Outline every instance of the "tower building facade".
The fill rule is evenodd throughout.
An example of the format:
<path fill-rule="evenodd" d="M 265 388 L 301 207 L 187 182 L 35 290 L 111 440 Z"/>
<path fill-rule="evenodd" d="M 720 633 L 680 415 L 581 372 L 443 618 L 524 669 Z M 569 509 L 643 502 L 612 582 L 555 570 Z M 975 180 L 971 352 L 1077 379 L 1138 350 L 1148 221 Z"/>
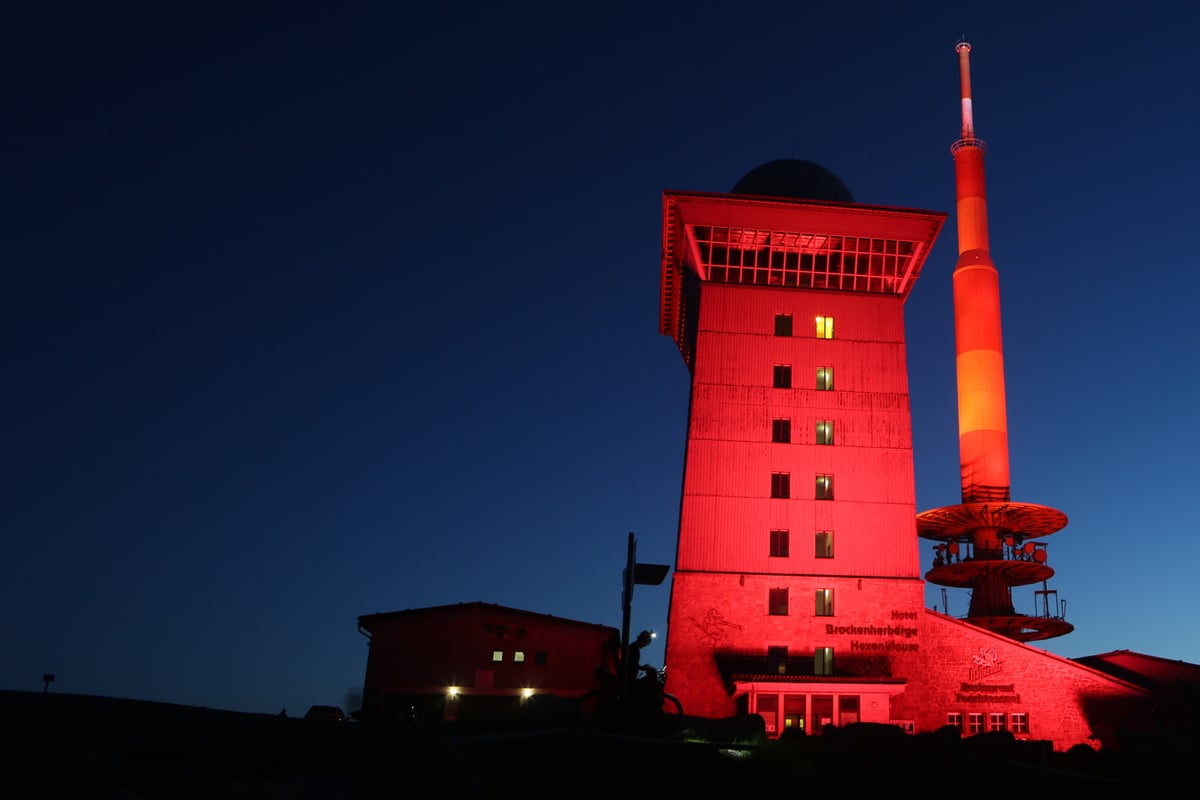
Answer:
<path fill-rule="evenodd" d="M 728 195 L 665 192 L 661 331 L 673 336 L 692 376 L 678 549 L 672 588 L 667 648 L 668 688 L 693 713 L 716 716 L 731 711 L 724 687 L 762 707 L 781 704 L 781 726 L 816 727 L 833 718 L 831 686 L 859 698 L 857 713 L 844 701 L 838 719 L 848 721 L 886 713 L 889 697 L 904 687 L 875 668 L 882 647 L 909 647 L 924 600 L 917 538 L 914 533 L 915 498 L 903 307 L 946 217 L 943 213 L 857 204 L 836 176 L 809 162 L 781 161 L 764 165 L 746 175 Z"/>
<path fill-rule="evenodd" d="M 1057 748 L 1111 742 L 1116 728 L 1133 720 L 1146 694 L 1136 686 L 1025 643 L 1071 631 L 1059 613 L 1020 615 L 1013 610 L 1011 588 L 1049 579 L 1044 546 L 1032 540 L 1065 526 L 1065 514 L 1010 499 L 998 284 L 987 241 L 982 142 L 974 137 L 966 45 L 958 47 L 964 132 L 955 146 L 959 256 L 954 275 L 963 503 L 917 514 L 903 308 L 948 215 L 940 212 L 858 203 L 837 176 L 808 161 L 772 161 L 747 173 L 727 194 L 664 191 L 659 332 L 673 338 L 691 377 L 676 559 L 672 580 L 665 659 L 668 691 L 694 716 L 759 713 L 772 736 L 790 729 L 816 734 L 829 725 L 884 721 L 918 733 L 954 724 L 965 734 L 1006 729 L 1019 738 L 1049 739 Z M 964 620 L 924 608 L 925 581 L 972 590 L 971 610 Z M 935 541 L 933 567 L 922 575 L 921 537 Z"/>

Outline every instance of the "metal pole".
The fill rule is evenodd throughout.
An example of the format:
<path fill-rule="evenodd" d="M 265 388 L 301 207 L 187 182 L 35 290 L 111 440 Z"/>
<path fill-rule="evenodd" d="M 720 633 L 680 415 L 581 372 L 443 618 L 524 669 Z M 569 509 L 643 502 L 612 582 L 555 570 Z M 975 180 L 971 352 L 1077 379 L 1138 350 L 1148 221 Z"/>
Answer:
<path fill-rule="evenodd" d="M 630 680 L 630 644 L 629 646 L 632 598 L 635 580 L 636 542 L 634 533 L 630 532 L 628 536 L 627 561 L 623 577 L 622 606 L 622 624 L 620 650 L 620 733 L 625 734 L 626 726 Z"/>

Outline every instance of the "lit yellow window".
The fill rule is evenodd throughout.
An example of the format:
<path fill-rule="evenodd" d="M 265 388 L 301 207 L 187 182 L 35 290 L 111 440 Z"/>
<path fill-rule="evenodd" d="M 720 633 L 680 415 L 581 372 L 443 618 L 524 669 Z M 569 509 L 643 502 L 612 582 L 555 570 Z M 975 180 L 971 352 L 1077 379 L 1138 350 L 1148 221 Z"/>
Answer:
<path fill-rule="evenodd" d="M 833 339 L 833 330 L 834 320 L 832 316 L 818 316 L 815 318 L 816 326 L 816 334 L 817 338 L 826 339 Z"/>
<path fill-rule="evenodd" d="M 819 420 L 816 424 L 816 440 L 818 444 L 827 445 L 832 445 L 834 441 L 833 430 L 833 422 L 826 420 Z"/>

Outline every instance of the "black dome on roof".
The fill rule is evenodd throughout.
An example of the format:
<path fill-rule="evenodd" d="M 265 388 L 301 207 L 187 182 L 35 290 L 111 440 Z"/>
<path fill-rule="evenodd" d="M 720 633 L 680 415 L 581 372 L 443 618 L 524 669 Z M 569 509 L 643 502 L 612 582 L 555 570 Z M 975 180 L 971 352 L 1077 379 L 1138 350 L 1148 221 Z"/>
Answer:
<path fill-rule="evenodd" d="M 731 194 L 738 194 L 813 200 L 824 200 L 854 203 L 854 198 L 850 191 L 835 174 L 815 163 L 797 159 L 780 159 L 760 165 L 743 176 L 731 190 Z"/>

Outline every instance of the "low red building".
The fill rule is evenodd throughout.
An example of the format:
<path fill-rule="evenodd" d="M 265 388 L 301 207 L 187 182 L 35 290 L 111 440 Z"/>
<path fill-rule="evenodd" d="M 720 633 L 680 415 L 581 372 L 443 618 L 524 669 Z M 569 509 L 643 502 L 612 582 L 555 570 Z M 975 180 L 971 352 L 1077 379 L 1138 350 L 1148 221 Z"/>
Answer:
<path fill-rule="evenodd" d="M 523 701 L 537 694 L 576 699 L 599 687 L 597 673 L 614 673 L 620 633 L 614 628 L 480 602 L 457 604 L 359 616 L 358 629 L 370 639 L 362 707 L 364 716 L 379 718 L 459 719 L 517 710 Z"/>

